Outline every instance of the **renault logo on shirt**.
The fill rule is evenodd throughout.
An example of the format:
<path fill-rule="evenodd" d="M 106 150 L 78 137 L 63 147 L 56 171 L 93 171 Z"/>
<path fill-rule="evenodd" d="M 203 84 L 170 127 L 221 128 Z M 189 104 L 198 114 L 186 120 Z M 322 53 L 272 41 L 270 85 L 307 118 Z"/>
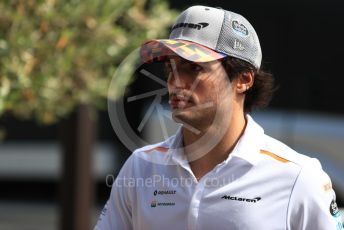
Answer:
<path fill-rule="evenodd" d="M 153 194 L 155 195 L 153 196 L 162 195 L 172 195 L 176 194 L 176 190 L 155 190 Z"/>
<path fill-rule="evenodd" d="M 258 197 L 251 199 L 239 197 L 227 195 L 225 195 L 221 197 L 221 199 L 232 200 L 245 202 L 254 203 L 259 202 L 257 201 L 261 200 L 261 197 Z"/>

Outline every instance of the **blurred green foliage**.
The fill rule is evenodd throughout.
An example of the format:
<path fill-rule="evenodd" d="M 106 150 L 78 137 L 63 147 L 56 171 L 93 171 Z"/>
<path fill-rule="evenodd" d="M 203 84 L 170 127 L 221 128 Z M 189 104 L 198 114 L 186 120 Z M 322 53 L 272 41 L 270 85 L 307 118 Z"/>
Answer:
<path fill-rule="evenodd" d="M 52 123 L 69 114 L 78 104 L 89 104 L 98 108 L 106 108 L 108 87 L 116 68 L 127 55 L 146 40 L 152 38 L 164 37 L 176 16 L 176 12 L 170 9 L 166 0 L 154 0 L 150 1 L 142 0 L 1 0 L 0 5 L 0 118 L 6 111 L 20 118 L 33 118 L 44 124 Z M 120 85 L 113 90 L 119 91 L 124 88 Z"/>

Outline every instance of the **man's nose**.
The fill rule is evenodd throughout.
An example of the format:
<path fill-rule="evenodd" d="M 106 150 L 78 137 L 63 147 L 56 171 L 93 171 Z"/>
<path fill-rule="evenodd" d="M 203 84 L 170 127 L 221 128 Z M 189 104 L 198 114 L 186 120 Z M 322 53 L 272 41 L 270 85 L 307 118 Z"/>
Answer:
<path fill-rule="evenodd" d="M 186 74 L 184 74 L 180 71 L 176 70 L 172 71 L 171 71 L 168 78 L 168 83 L 169 87 L 174 88 L 187 88 L 188 86 L 189 85 L 187 76 L 183 76 Z"/>

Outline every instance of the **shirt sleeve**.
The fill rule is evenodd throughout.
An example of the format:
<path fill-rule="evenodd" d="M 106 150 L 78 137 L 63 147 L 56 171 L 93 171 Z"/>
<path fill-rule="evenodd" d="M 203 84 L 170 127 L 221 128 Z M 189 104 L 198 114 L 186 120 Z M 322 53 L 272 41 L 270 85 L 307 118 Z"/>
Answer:
<path fill-rule="evenodd" d="M 312 158 L 301 170 L 293 188 L 290 199 L 289 204 L 287 218 L 287 229 L 292 230 L 339 230 L 344 228 L 341 222 L 340 212 L 336 204 L 336 196 L 334 191 L 332 188 L 332 184 L 330 178 L 322 169 L 320 162 L 316 159 Z"/>
<path fill-rule="evenodd" d="M 97 223 L 94 230 L 113 230 L 118 229 L 122 230 L 133 229 L 132 224 L 132 208 L 131 201 L 132 187 L 129 186 L 128 181 L 132 176 L 132 165 L 131 167 L 132 155 L 126 162 L 123 166 L 121 170 L 116 179 L 112 185 L 111 194 L 100 215 Z"/>

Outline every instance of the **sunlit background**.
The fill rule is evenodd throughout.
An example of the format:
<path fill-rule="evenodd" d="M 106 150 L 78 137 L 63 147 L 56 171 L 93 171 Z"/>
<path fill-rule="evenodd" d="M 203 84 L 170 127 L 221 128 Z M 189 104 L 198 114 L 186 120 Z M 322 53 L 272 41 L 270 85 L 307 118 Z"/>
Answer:
<path fill-rule="evenodd" d="M 339 0 L 291 1 L 254 0 L 226 1 L 108 0 L 95 1 L 91 0 L 2 0 L 0 4 L 0 229 L 17 230 L 28 229 L 33 230 L 72 229 L 79 230 L 92 229 L 104 204 L 109 196 L 111 182 L 130 153 L 117 137 L 112 127 L 107 109 L 108 88 L 113 75 L 124 58 L 149 38 L 167 38 L 170 27 L 178 13 L 191 5 L 200 4 L 224 8 L 244 15 L 253 25 L 259 36 L 263 52 L 263 67 L 273 73 L 278 85 L 278 90 L 269 108 L 251 114 L 265 129 L 266 133 L 284 142 L 303 154 L 318 158 L 324 169 L 330 176 L 337 194 L 337 203 L 344 208 L 344 111 L 342 79 L 344 75 L 341 67 L 343 60 L 344 47 L 342 43 L 344 23 L 343 16 L 344 2 Z M 136 130 L 154 98 L 146 98 L 126 105 L 126 116 L 132 128 Z M 163 135 L 155 112 L 146 123 L 154 132 L 137 133 L 152 141 L 158 140 Z M 133 95 L 151 90 L 152 83 L 134 78 L 126 90 Z M 125 88 L 123 82 L 119 82 L 110 93 L 112 99 L 119 97 Z M 166 119 L 170 131 L 176 127 Z"/>

